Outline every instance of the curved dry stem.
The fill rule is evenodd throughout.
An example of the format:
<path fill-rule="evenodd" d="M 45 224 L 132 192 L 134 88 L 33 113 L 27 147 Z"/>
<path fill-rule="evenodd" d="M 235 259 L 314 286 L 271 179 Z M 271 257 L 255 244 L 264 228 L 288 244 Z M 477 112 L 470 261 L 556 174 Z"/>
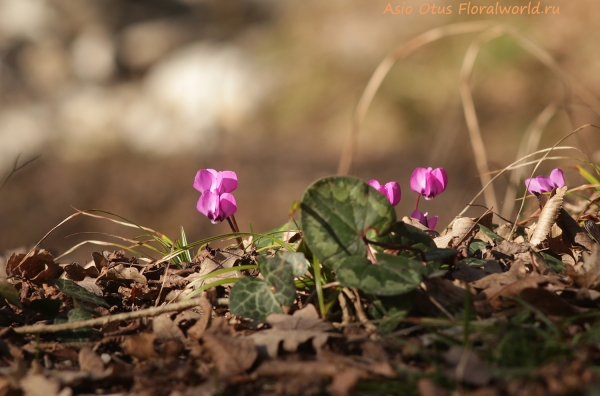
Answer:
<path fill-rule="evenodd" d="M 193 307 L 202 305 L 204 298 L 192 298 L 194 299 L 184 300 L 179 302 L 157 307 L 153 307 L 130 312 L 100 317 L 91 319 L 65 323 L 48 325 L 44 324 L 37 324 L 13 328 L 14 332 L 22 334 L 31 333 L 53 333 L 63 331 L 95 326 L 104 325 L 115 322 L 139 318 L 152 317 L 164 313 L 184 310 Z M 221 301 L 226 299 L 219 299 L 218 304 L 227 302 Z"/>
<path fill-rule="evenodd" d="M 396 62 L 404 58 L 421 47 L 427 44 L 448 36 L 478 32 L 485 30 L 497 25 L 497 22 L 485 21 L 479 21 L 477 22 L 459 23 L 441 27 L 430 30 L 414 38 L 388 54 L 380 63 L 372 75 L 363 92 L 354 112 L 351 131 L 344 148 L 338 167 L 338 174 L 343 175 L 348 174 L 352 161 L 355 150 L 357 137 L 365 117 L 367 111 L 374 97 L 388 73 Z"/>
<path fill-rule="evenodd" d="M 551 103 L 544 108 L 531 124 L 524 135 L 519 146 L 516 158 L 517 160 L 524 156 L 529 152 L 537 150 L 541 136 L 548 123 L 557 112 L 557 103 Z M 517 190 L 516 186 L 522 180 L 525 169 L 524 166 L 519 166 L 511 175 L 506 191 L 501 213 L 503 217 L 508 218 L 513 212 Z"/>
<path fill-rule="evenodd" d="M 556 147 L 543 149 L 527 155 L 516 161 L 510 164 L 501 170 L 496 172 L 498 173 L 489 181 L 490 185 L 492 183 L 505 172 L 515 168 L 519 162 L 538 154 L 549 152 L 553 150 L 575 150 L 580 152 L 585 155 L 581 150 L 575 147 L 571 146 L 560 146 Z M 458 215 L 457 217 L 461 216 L 473 205 L 475 201 L 484 191 L 488 187 L 485 185 L 465 207 Z M 550 157 L 546 157 L 542 159 L 545 160 L 550 159 Z M 532 163 L 527 163 L 528 166 Z M 536 162 L 540 162 L 537 159 Z"/>
<path fill-rule="evenodd" d="M 539 166 L 554 149 L 562 142 L 568 138 L 581 131 L 589 127 L 600 129 L 600 127 L 591 124 L 587 124 L 578 128 L 565 136 L 556 142 L 550 150 L 548 150 L 544 156 L 540 158 L 538 162 L 535 166 L 530 176 L 532 178 Z M 524 197 L 525 198 L 527 194 L 527 190 L 525 190 L 521 204 L 514 223 L 510 233 L 507 238 L 509 241 L 514 233 L 516 228 L 518 219 L 523 209 L 525 201 Z M 591 162 L 592 162 L 588 155 L 581 151 L 582 150 L 576 149 L 580 152 Z"/>
<path fill-rule="evenodd" d="M 464 57 L 460 73 L 460 89 L 464 112 L 475 161 L 482 185 L 489 185 L 490 189 L 484 189 L 484 199 L 488 208 L 498 208 L 495 192 L 493 186 L 490 182 L 489 170 L 486 152 L 481 134 L 470 85 L 470 81 L 475 61 L 482 45 L 502 34 L 502 26 L 498 26 L 483 33 L 475 40 L 470 45 Z"/>

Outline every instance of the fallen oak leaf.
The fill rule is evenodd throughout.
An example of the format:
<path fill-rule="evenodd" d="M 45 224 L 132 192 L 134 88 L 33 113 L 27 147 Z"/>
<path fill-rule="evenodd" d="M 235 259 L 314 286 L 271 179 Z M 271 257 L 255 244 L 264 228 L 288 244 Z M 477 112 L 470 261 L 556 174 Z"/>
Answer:
<path fill-rule="evenodd" d="M 330 337 L 341 337 L 341 335 L 312 330 L 299 330 L 301 329 L 285 330 L 270 329 L 257 332 L 249 336 L 247 336 L 260 351 L 265 353 L 272 358 L 277 358 L 280 345 L 286 352 L 295 352 L 300 345 L 311 340 L 313 348 L 318 352 L 327 342 Z"/>
<path fill-rule="evenodd" d="M 291 330 L 295 329 L 312 330 L 328 331 L 334 328 L 332 324 L 321 319 L 318 314 L 314 305 L 310 304 L 301 309 L 294 312 L 293 315 L 289 315 L 276 313 L 267 316 L 266 320 L 274 329 L 283 330 Z"/>

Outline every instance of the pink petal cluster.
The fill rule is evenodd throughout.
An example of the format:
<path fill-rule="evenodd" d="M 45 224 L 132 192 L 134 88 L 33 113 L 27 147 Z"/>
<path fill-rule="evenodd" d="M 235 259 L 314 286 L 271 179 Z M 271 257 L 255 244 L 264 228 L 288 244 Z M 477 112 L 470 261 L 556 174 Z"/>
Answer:
<path fill-rule="evenodd" d="M 530 193 L 542 193 L 551 191 L 555 188 L 564 187 L 565 185 L 564 173 L 560 169 L 556 168 L 551 172 L 549 177 L 541 176 L 541 175 L 533 178 L 529 178 L 525 180 L 525 184 L 527 188 Z"/>
<path fill-rule="evenodd" d="M 446 188 L 448 179 L 446 171 L 442 168 L 433 169 L 431 167 L 427 168 L 416 168 L 410 179 L 410 185 L 412 190 L 424 196 L 428 200 L 432 199 L 443 192 Z"/>
<path fill-rule="evenodd" d="M 238 182 L 236 173 L 232 171 L 217 171 L 213 169 L 203 169 L 197 172 L 194 182 L 193 187 L 202 194 L 197 203 L 197 210 L 208 218 L 214 224 L 220 223 L 228 217 L 234 214 L 237 210 L 237 205 L 234 197 L 231 193 L 237 188 Z"/>
<path fill-rule="evenodd" d="M 395 181 L 391 181 L 385 184 L 386 185 L 381 185 L 377 180 L 373 179 L 368 182 L 369 185 L 385 195 L 392 205 L 395 206 L 400 202 L 401 198 L 401 189 L 399 183 Z"/>
<path fill-rule="evenodd" d="M 434 229 L 436 225 L 438 220 L 438 216 L 435 216 L 428 218 L 428 212 L 423 213 L 417 209 L 415 209 L 412 213 L 410 217 L 417 220 L 423 225 L 427 227 L 432 230 Z"/>

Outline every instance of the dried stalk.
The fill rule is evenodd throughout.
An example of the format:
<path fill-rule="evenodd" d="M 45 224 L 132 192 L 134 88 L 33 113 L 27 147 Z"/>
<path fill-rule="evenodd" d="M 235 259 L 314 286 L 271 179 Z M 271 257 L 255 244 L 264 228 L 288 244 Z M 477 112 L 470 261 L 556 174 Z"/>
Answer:
<path fill-rule="evenodd" d="M 14 332 L 22 334 L 33 333 L 53 333 L 63 331 L 95 326 L 102 326 L 114 322 L 133 319 L 156 316 L 164 313 L 184 310 L 193 307 L 198 306 L 202 304 L 202 298 L 195 298 L 157 307 L 153 307 L 132 312 L 118 314 L 91 319 L 67 323 L 46 325 L 47 324 L 38 324 L 13 328 Z M 228 303 L 228 299 L 218 299 L 218 305 L 224 305 Z"/>

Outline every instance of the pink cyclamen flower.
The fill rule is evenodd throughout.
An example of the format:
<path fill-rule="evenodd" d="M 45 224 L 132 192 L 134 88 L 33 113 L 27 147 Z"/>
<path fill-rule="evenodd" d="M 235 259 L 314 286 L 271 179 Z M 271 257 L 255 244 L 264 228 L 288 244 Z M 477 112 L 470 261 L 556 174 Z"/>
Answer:
<path fill-rule="evenodd" d="M 201 192 L 210 191 L 220 194 L 233 192 L 238 187 L 238 182 L 236 173 L 232 171 L 221 171 L 219 172 L 213 169 L 203 169 L 197 172 L 193 185 L 195 189 Z"/>
<path fill-rule="evenodd" d="M 549 177 L 541 176 L 541 175 L 533 178 L 529 178 L 525 180 L 525 184 L 527 188 L 530 193 L 542 193 L 551 191 L 555 188 L 564 187 L 565 185 L 564 173 L 560 169 L 556 168 L 551 172 Z"/>
<path fill-rule="evenodd" d="M 400 202 L 401 198 L 401 189 L 399 183 L 395 181 L 391 181 L 382 186 L 377 180 L 373 179 L 368 182 L 369 185 L 385 195 L 392 205 L 395 206 Z"/>
<path fill-rule="evenodd" d="M 447 183 L 447 172 L 442 168 L 437 168 L 433 170 L 430 166 L 429 168 L 416 168 L 410 179 L 410 185 L 412 190 L 424 196 L 426 200 L 429 200 L 440 194 L 446 189 Z"/>
<path fill-rule="evenodd" d="M 219 223 L 237 212 L 237 204 L 235 199 L 231 192 L 237 188 L 238 181 L 235 172 L 229 171 L 218 172 L 212 169 L 203 169 L 198 172 L 193 183 L 194 188 L 202 193 L 200 198 L 197 203 L 197 210 L 201 213 L 208 217 L 213 224 Z"/>
<path fill-rule="evenodd" d="M 415 209 L 412 213 L 410 217 L 417 220 L 423 225 L 427 227 L 432 230 L 434 229 L 436 225 L 438 220 L 438 216 L 435 216 L 428 218 L 428 212 L 423 213 L 421 212 L 417 209 Z"/>

